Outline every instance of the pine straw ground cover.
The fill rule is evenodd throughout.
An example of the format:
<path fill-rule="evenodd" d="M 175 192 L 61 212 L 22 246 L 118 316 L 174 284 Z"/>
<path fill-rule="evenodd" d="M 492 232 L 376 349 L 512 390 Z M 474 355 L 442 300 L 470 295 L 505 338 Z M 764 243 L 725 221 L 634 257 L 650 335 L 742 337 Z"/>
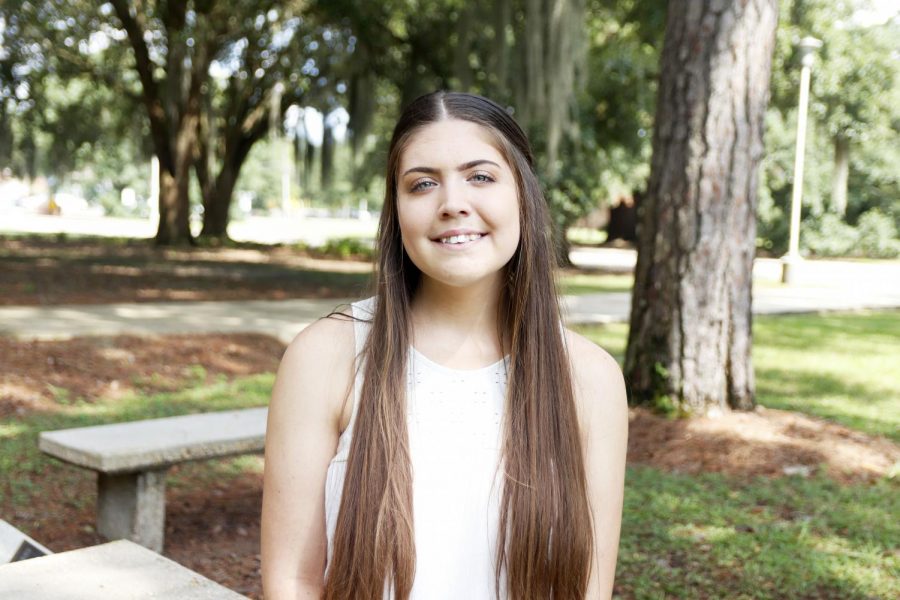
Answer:
<path fill-rule="evenodd" d="M 893 598 L 900 595 L 900 534 L 897 478 L 900 373 L 896 368 L 900 354 L 895 338 L 900 312 L 866 314 L 761 318 L 754 325 L 760 411 L 711 419 L 674 420 L 639 409 L 632 410 L 625 506 L 616 593 L 621 598 Z M 95 480 L 92 474 L 44 457 L 37 450 L 37 432 L 51 429 L 266 404 L 283 346 L 273 339 L 254 335 L 82 338 L 59 342 L 24 342 L 0 338 L 0 516 L 58 552 L 103 541 L 94 530 Z M 260 598 L 258 539 L 262 460 L 258 455 L 183 465 L 173 468 L 168 479 L 165 555 L 248 596 Z M 582 328 L 620 358 L 624 342 L 624 326 Z"/>

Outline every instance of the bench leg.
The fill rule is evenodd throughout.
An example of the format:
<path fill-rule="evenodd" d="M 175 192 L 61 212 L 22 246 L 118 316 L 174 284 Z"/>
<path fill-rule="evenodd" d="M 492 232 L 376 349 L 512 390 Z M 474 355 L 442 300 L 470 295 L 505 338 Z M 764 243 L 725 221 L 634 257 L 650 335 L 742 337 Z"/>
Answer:
<path fill-rule="evenodd" d="M 165 483 L 166 469 L 161 470 L 113 475 L 98 473 L 98 533 L 112 540 L 126 538 L 157 552 L 161 552 L 163 547 L 165 512 Z"/>

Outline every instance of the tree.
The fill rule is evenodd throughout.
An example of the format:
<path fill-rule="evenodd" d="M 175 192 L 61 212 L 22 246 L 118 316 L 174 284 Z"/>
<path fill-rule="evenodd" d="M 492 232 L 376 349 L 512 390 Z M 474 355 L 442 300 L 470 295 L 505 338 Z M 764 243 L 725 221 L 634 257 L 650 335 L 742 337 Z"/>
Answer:
<path fill-rule="evenodd" d="M 639 210 L 638 250 L 625 369 L 634 402 L 664 404 L 689 413 L 731 408 L 746 409 L 754 406 L 754 381 L 751 360 L 751 279 L 755 240 L 755 215 L 759 164 L 778 9 L 776 0 L 726 0 L 714 3 L 692 0 L 669 5 L 661 63 L 650 176 L 647 194 Z"/>
<path fill-rule="evenodd" d="M 365 164 L 362 140 L 375 122 L 375 97 L 383 97 L 391 104 L 381 112 L 385 120 L 392 121 L 398 108 L 422 94 L 439 88 L 481 93 L 513 109 L 516 119 L 528 132 L 546 184 L 557 221 L 559 233 L 596 203 L 595 194 L 589 192 L 598 175 L 583 159 L 582 150 L 597 151 L 581 141 L 579 100 L 584 86 L 587 43 L 585 0 L 490 0 L 476 9 L 472 3 L 459 0 L 443 0 L 427 3 L 380 2 L 364 3 L 348 0 L 317 1 L 313 7 L 326 21 L 346 23 L 357 41 L 355 54 L 349 63 L 351 144 L 356 167 Z M 395 93 L 388 95 L 376 94 L 379 80 L 389 82 Z M 353 174 L 357 188 L 366 186 L 358 167 Z M 369 150 L 384 150 L 383 143 Z"/>
<path fill-rule="evenodd" d="M 777 34 L 771 86 L 772 97 L 767 117 L 768 127 L 764 165 L 765 183 L 758 216 L 760 241 L 768 251 L 779 254 L 787 249 L 787 222 L 792 185 L 799 71 L 796 42 L 808 34 L 825 42 L 814 57 L 809 104 L 810 115 L 804 178 L 801 247 L 818 254 L 844 255 L 861 251 L 867 244 L 859 237 L 863 232 L 854 228 L 866 213 L 880 214 L 900 229 L 900 174 L 896 167 L 900 154 L 900 41 L 900 18 L 879 25 L 860 23 L 855 14 L 865 4 L 862 0 L 835 2 L 831 0 L 781 0 L 781 21 Z"/>
<path fill-rule="evenodd" d="M 328 83 L 323 70 L 342 53 L 340 31 L 311 26 L 304 18 L 305 3 L 298 0 L 261 2 L 253 0 L 219 3 L 213 1 L 132 3 L 125 0 L 111 0 L 115 13 L 128 36 L 141 86 L 141 95 L 149 121 L 153 145 L 160 162 L 160 222 L 156 240 L 159 244 L 191 242 L 189 223 L 189 186 L 192 169 L 196 172 L 203 197 L 204 221 L 201 236 L 225 237 L 232 195 L 242 166 L 250 150 L 291 103 L 305 101 L 308 90 Z M 223 77 L 216 79 L 209 73 L 216 62 Z M 282 83 L 277 102 L 272 102 L 275 86 Z M 331 45 L 312 39 L 318 34 Z M 297 64 L 304 66 L 297 74 Z"/>
<path fill-rule="evenodd" d="M 119 75 L 122 58 L 106 53 L 100 61 L 102 42 L 91 34 L 101 34 L 89 14 L 70 10 L 66 3 L 10 0 L 0 6 L 0 167 L 11 169 L 13 173 L 33 179 L 44 174 L 54 187 L 77 181 L 83 189 L 93 173 L 107 168 L 112 173 L 121 173 L 126 165 L 144 157 L 142 143 L 146 137 L 141 122 L 132 118 L 139 101 L 135 88 Z M 92 196 L 89 190 L 81 189 L 86 196 Z"/>

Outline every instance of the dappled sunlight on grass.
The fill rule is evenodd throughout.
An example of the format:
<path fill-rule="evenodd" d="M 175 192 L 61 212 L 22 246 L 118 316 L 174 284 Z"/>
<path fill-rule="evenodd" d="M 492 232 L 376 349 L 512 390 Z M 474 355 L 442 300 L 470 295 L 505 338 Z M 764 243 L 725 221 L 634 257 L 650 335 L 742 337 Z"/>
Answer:
<path fill-rule="evenodd" d="M 617 587 L 631 592 L 635 597 L 743 597 L 747 594 L 775 597 L 894 598 L 900 591 L 900 585 L 892 574 L 900 565 L 891 549 L 900 532 L 900 528 L 890 514 L 898 509 L 896 483 L 887 480 L 871 486 L 843 487 L 825 478 L 737 480 L 715 475 L 690 476 L 664 473 L 646 466 L 628 469 Z M 869 521 L 858 528 L 847 526 L 865 516 Z M 874 529 L 882 530 L 874 538 Z"/>
<path fill-rule="evenodd" d="M 900 368 L 900 347 L 896 332 L 900 330 L 900 312 L 886 311 L 863 314 L 815 315 L 760 318 L 755 322 L 753 359 L 757 377 L 758 402 L 764 406 L 804 412 L 833 420 L 869 433 L 884 435 L 900 441 Z"/>
<path fill-rule="evenodd" d="M 708 526 L 692 524 L 682 524 L 676 525 L 670 528 L 668 533 L 673 537 L 680 537 L 697 541 L 720 542 L 734 536 L 735 532 L 734 527 Z"/>
<path fill-rule="evenodd" d="M 0 439 L 9 438 L 19 435 L 26 431 L 27 431 L 27 426 L 21 423 L 9 422 L 4 423 L 0 423 Z"/>
<path fill-rule="evenodd" d="M 630 292 L 633 286 L 633 276 L 629 274 L 625 275 L 612 274 L 583 273 L 572 271 L 564 271 L 557 276 L 561 295 L 576 295 L 596 293 L 621 292 Z"/>
<path fill-rule="evenodd" d="M 900 346 L 896 332 L 900 330 L 900 311 L 883 311 L 848 314 L 773 316 L 757 317 L 754 322 L 753 360 L 756 377 L 758 403 L 766 407 L 797 411 L 829 419 L 871 434 L 884 435 L 896 441 L 900 440 L 900 368 Z M 573 329 L 612 353 L 622 365 L 627 337 L 627 324 L 578 326 Z"/>

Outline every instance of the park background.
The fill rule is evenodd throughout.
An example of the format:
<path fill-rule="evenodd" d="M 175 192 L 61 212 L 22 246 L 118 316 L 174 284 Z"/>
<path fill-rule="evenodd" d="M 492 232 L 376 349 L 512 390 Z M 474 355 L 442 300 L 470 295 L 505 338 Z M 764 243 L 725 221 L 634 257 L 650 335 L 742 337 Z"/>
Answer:
<path fill-rule="evenodd" d="M 251 327 L 247 304 L 229 304 L 197 329 L 185 328 L 190 302 L 301 301 L 313 314 L 365 293 L 384 182 L 385 151 L 399 108 L 421 93 L 441 87 L 483 93 L 509 107 L 530 133 L 562 249 L 559 281 L 568 306 L 600 306 L 572 325 L 625 362 L 629 315 L 603 309 L 634 288 L 635 221 L 650 178 L 658 95 L 667 11 L 687 10 L 688 2 L 494 0 L 479 5 L 460 1 L 183 3 L 104 3 L 6 0 L 0 8 L 0 275 L 0 471 L 0 516 L 57 552 L 101 542 L 93 526 L 94 483 L 90 475 L 44 457 L 36 449 L 37 432 L 65 427 L 265 404 L 284 344 L 297 326 Z M 890 598 L 900 594 L 896 480 L 900 415 L 897 283 L 900 278 L 900 18 L 890 2 L 787 0 L 779 2 L 755 210 L 753 299 L 782 298 L 772 313 L 753 319 L 754 410 L 687 415 L 692 403 L 676 394 L 658 394 L 632 409 L 627 490 L 616 594 L 622 598 L 693 597 Z M 258 523 L 261 459 L 254 456 L 174 467 L 170 474 L 165 555 L 244 594 L 259 596 Z M 779 258 L 788 250 L 800 86 L 800 39 L 808 35 L 823 41 L 812 63 L 799 247 L 808 264 L 791 287 L 781 283 Z M 138 304 L 164 315 L 112 326 L 79 326 Z M 54 329 L 46 324 L 57 317 L 60 306 L 76 316 Z"/>

